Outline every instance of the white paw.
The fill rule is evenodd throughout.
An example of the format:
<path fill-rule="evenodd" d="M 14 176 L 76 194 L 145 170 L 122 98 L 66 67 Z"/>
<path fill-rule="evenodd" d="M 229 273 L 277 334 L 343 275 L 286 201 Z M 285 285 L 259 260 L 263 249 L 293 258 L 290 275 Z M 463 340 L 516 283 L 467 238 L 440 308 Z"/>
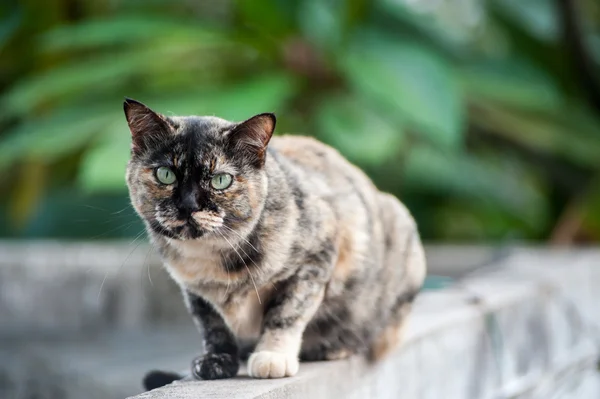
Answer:
<path fill-rule="evenodd" d="M 261 351 L 252 353 L 248 361 L 248 372 L 251 377 L 258 378 L 279 378 L 293 376 L 298 372 L 299 366 L 299 362 L 298 357 L 290 354 L 269 351 Z"/>

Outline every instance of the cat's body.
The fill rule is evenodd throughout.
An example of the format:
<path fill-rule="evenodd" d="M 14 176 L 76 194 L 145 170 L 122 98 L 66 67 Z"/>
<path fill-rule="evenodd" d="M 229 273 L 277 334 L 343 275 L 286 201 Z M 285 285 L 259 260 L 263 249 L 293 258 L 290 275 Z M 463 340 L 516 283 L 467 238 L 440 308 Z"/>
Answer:
<path fill-rule="evenodd" d="M 165 118 L 134 102 L 127 102 L 125 108 L 134 139 L 134 151 L 127 174 L 133 205 L 146 222 L 153 243 L 158 249 L 170 274 L 181 287 L 186 301 L 205 341 L 205 354 L 194 361 L 193 374 L 200 378 L 225 378 L 237 374 L 241 343 L 255 349 L 249 360 L 249 375 L 263 378 L 293 375 L 298 371 L 298 356 L 307 360 L 325 360 L 343 358 L 359 352 L 378 357 L 397 345 L 410 306 L 424 279 L 425 259 L 415 223 L 405 207 L 394 197 L 379 192 L 365 175 L 333 149 L 310 138 L 292 136 L 271 138 L 275 118 L 263 114 L 240 124 L 209 117 Z M 152 171 L 161 165 L 167 165 L 178 178 L 171 186 L 157 184 Z M 232 183 L 222 191 L 198 182 L 215 177 Z M 135 140 L 153 133 L 152 143 Z M 190 191 L 195 201 L 190 209 L 188 199 Z M 222 178 L 222 172 L 234 177 Z"/>

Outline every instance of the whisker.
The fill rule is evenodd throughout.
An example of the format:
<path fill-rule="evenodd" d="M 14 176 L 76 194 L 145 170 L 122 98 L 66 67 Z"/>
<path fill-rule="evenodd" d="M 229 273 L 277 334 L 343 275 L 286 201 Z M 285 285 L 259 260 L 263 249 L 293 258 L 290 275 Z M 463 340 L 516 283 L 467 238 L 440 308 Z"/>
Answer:
<path fill-rule="evenodd" d="M 239 233 L 227 226 L 223 225 L 219 227 L 223 227 L 226 228 L 230 231 L 234 233 L 239 237 L 259 254 L 261 253 L 261 252 L 245 238 Z M 258 266 L 254 260 L 250 258 L 240 245 L 238 245 L 239 249 L 243 251 L 245 255 L 249 257 L 253 264 L 258 267 Z M 270 264 L 268 263 L 263 259 L 262 261 L 267 267 L 272 268 Z"/>
<path fill-rule="evenodd" d="M 96 239 L 107 235 L 118 230 L 122 230 L 126 231 L 127 230 L 138 221 L 134 220 L 116 227 L 105 232 L 89 238 L 92 239 Z"/>
<path fill-rule="evenodd" d="M 238 233 L 232 229 L 224 225 L 220 227 L 225 227 L 229 229 L 231 231 L 237 234 L 241 239 L 242 240 L 252 247 L 256 252 L 260 254 L 260 251 L 255 247 L 247 240 Z M 245 251 L 242 247 L 242 246 L 238 244 L 237 246 L 239 250 L 247 256 L 254 265 L 258 268 L 259 268 L 259 266 Z M 263 260 L 264 261 L 266 265 L 270 267 L 270 265 Z M 222 233 L 220 234 L 225 238 Z"/>
<path fill-rule="evenodd" d="M 117 275 L 121 269 L 126 261 L 127 261 L 133 252 L 138 248 L 142 241 L 140 241 L 129 253 L 125 259 L 118 268 L 117 271 Z M 97 300 L 99 301 L 103 287 L 108 276 L 109 271 L 108 270 L 105 274 L 100 286 L 99 291 L 97 296 Z M 133 241 L 127 246 L 129 246 L 133 245 L 140 237 L 142 237 L 146 230 L 142 230 L 141 232 L 137 234 Z"/>
<path fill-rule="evenodd" d="M 129 205 L 127 206 L 122 209 L 118 211 L 117 211 L 110 213 L 114 215 L 119 214 L 125 211 L 126 210 L 133 210 Z M 132 214 L 136 213 L 134 212 L 130 213 Z"/>
<path fill-rule="evenodd" d="M 153 282 L 150 276 L 150 266 L 149 262 L 148 265 L 147 262 L 149 254 L 152 249 L 152 246 L 150 245 L 146 253 L 142 267 L 140 270 L 139 281 L 141 292 L 144 299 L 146 299 L 143 276 L 143 272 L 146 265 L 147 264 L 147 268 L 148 277 L 152 287 L 154 287 Z"/>
<path fill-rule="evenodd" d="M 255 250 L 256 252 L 260 253 L 260 251 L 255 247 L 245 238 L 239 233 L 231 228 L 225 225 L 223 225 L 219 227 L 223 227 L 235 234 L 242 240 Z"/>
<path fill-rule="evenodd" d="M 85 204 L 79 204 L 78 206 L 87 208 L 95 210 L 97 210 L 105 212 L 111 212 L 107 209 L 91 205 Z"/>
<path fill-rule="evenodd" d="M 105 220 L 100 223 L 105 224 L 107 224 L 117 220 L 122 220 L 125 218 L 130 218 L 134 215 L 130 214 L 122 214 L 118 215 L 112 215 Z"/>
<path fill-rule="evenodd" d="M 149 248 L 145 256 L 144 260 L 143 267 L 146 265 L 148 278 L 152 287 L 154 287 L 154 285 L 151 277 L 150 268 L 150 263 L 146 261 L 148 261 L 149 254 L 152 249 L 152 246 L 149 246 Z"/>
<path fill-rule="evenodd" d="M 127 210 L 134 211 L 130 206 L 126 206 L 126 207 L 118 211 L 112 212 L 108 209 L 100 207 L 94 205 L 84 204 L 80 204 L 76 206 L 90 209 L 99 211 L 107 214 L 111 216 L 106 219 L 100 223 L 105 224 L 110 223 L 117 219 L 121 219 L 127 217 L 131 217 L 135 212 L 129 212 L 125 214 L 119 214 Z M 75 220 L 78 222 L 89 221 L 89 219 L 84 220 Z M 109 232 L 105 233 L 106 234 Z"/>
<path fill-rule="evenodd" d="M 151 277 L 150 268 L 150 263 L 148 263 L 146 269 L 147 267 L 147 272 L 148 278 L 152 287 L 154 287 L 153 281 Z M 150 251 L 149 249 L 148 254 Z"/>
<path fill-rule="evenodd" d="M 227 296 L 230 286 L 230 282 L 231 282 L 229 270 L 227 263 L 228 262 L 224 262 L 225 269 L 227 274 L 227 279 L 228 277 L 227 283 L 226 290 L 223 296 L 223 300 L 224 302 L 227 298 Z"/>
<path fill-rule="evenodd" d="M 261 254 L 261 252 L 239 233 L 228 226 L 223 225 L 218 228 L 222 227 L 226 228 L 230 231 L 234 233 L 239 237 L 259 254 Z M 258 264 L 245 252 L 241 245 L 238 245 L 238 247 L 252 262 L 260 271 L 260 268 Z M 274 269 L 271 265 L 272 264 L 268 263 L 264 258 L 260 261 L 269 268 Z M 274 286 L 276 285 L 272 283 L 273 287 Z M 223 235 L 220 231 L 221 235 Z"/>
<path fill-rule="evenodd" d="M 87 204 L 80 204 L 77 206 L 86 208 L 100 211 L 108 213 L 111 215 L 116 215 L 121 213 L 125 211 L 126 210 L 133 210 L 129 205 L 120 210 L 111 212 L 109 209 Z M 134 212 L 130 213 L 133 214 Z"/>
<path fill-rule="evenodd" d="M 220 232 L 219 233 L 231 247 L 238 256 L 246 268 L 254 287 L 257 297 L 259 304 L 262 304 L 262 302 L 253 276 L 249 268 L 246 263 L 245 263 L 243 258 L 227 238 Z M 246 256 L 248 256 L 247 253 Z"/>

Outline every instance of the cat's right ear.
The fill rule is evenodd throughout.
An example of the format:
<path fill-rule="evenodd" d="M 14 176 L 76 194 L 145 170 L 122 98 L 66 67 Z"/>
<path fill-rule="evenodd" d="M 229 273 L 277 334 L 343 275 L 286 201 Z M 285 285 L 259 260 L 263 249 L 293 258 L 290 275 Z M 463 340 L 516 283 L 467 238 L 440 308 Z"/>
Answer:
<path fill-rule="evenodd" d="M 236 125 L 227 135 L 229 143 L 234 147 L 238 156 L 244 156 L 248 162 L 260 167 L 264 164 L 265 154 L 266 148 L 274 132 L 276 121 L 274 113 L 263 113 L 246 120 Z"/>
<path fill-rule="evenodd" d="M 151 146 L 153 142 L 157 141 L 166 136 L 172 128 L 165 117 L 155 112 L 142 103 L 132 99 L 126 98 L 123 105 L 126 118 L 132 137 L 132 148 L 133 152 L 138 154 L 143 152 Z"/>

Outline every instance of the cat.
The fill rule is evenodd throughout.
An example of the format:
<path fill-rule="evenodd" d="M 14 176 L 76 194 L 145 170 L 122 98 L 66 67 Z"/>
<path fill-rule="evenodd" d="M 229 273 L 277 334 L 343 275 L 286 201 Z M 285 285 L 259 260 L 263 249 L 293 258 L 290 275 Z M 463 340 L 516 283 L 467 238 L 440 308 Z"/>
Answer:
<path fill-rule="evenodd" d="M 311 138 L 299 136 L 273 136 L 277 118 L 271 113 L 260 114 L 238 124 L 212 116 L 167 117 L 134 100 L 125 99 L 124 110 L 132 138 L 131 155 L 126 175 L 132 205 L 143 220 L 153 246 L 157 248 L 167 270 L 181 288 L 185 302 L 202 337 L 204 353 L 192 361 L 192 376 L 204 380 L 230 378 L 238 374 L 241 359 L 248 355 L 248 375 L 257 378 L 277 378 L 296 375 L 300 361 L 333 360 L 361 354 L 373 360 L 380 358 L 399 344 L 411 305 L 423 282 L 426 268 L 425 256 L 415 222 L 408 210 L 393 196 L 379 192 L 365 174 L 346 160 L 334 149 Z M 152 372 L 144 380 L 147 390 L 179 379 L 176 373 Z"/>

